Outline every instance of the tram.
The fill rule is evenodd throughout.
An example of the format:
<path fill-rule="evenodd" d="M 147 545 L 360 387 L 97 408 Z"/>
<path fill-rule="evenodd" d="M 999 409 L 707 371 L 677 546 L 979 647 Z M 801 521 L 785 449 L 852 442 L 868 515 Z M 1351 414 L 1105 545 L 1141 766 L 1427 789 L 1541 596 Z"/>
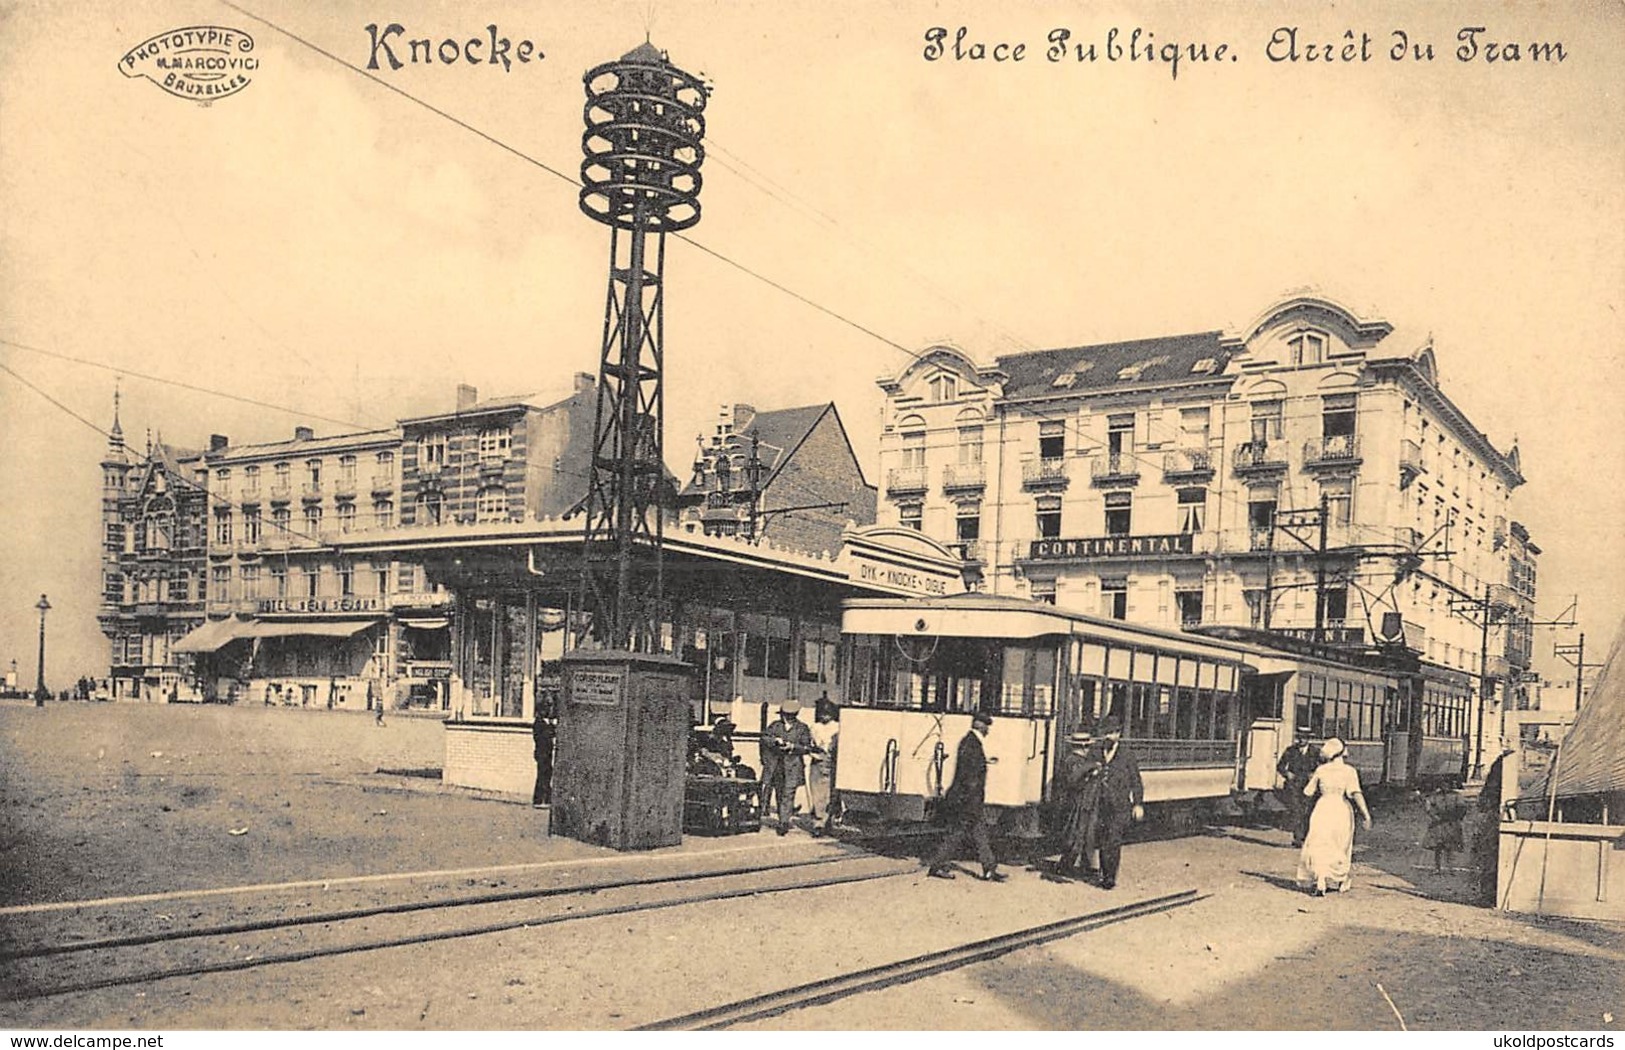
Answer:
<path fill-rule="evenodd" d="M 1339 736 L 1366 785 L 1407 785 L 1460 775 L 1466 710 L 1465 684 L 1450 682 L 1433 670 L 1379 653 L 1354 654 L 1234 627 L 1178 632 L 1104 619 L 1022 599 L 973 593 L 933 599 L 851 599 L 844 603 L 842 627 L 845 679 L 836 785 L 846 812 L 894 822 L 922 821 L 952 781 L 955 748 L 978 710 L 995 715 L 984 746 L 989 758 L 986 801 L 1003 835 L 1039 835 L 1068 735 L 1110 716 L 1119 719 L 1142 772 L 1148 809 L 1178 825 L 1190 822 L 1221 801 L 1246 804 L 1279 785 L 1277 763 L 1299 725 L 1313 741 Z"/>

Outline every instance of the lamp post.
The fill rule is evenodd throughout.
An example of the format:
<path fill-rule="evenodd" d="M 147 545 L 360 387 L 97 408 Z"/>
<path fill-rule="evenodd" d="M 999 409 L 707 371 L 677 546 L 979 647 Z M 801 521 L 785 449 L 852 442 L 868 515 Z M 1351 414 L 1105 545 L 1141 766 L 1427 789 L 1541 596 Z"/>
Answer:
<path fill-rule="evenodd" d="M 42 706 L 47 696 L 44 673 L 45 667 L 45 625 L 47 612 L 52 608 L 46 595 L 42 593 L 35 607 L 39 611 L 40 617 L 38 648 L 38 671 L 35 697 L 37 706 Z"/>

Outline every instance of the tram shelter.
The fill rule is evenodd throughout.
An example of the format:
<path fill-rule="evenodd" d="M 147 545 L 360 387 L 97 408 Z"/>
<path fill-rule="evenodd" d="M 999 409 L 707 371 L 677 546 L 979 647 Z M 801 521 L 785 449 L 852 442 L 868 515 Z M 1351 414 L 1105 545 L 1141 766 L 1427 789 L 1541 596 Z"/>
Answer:
<path fill-rule="evenodd" d="M 694 667 L 690 714 L 698 724 L 726 716 L 739 728 L 737 742 L 749 748 L 781 701 L 795 698 L 810 710 L 816 702 L 842 700 L 841 600 L 861 596 L 939 596 L 964 592 L 963 561 L 940 544 L 909 528 L 848 527 L 835 554 L 802 552 L 678 527 L 663 537 L 663 602 L 647 649 L 679 657 Z M 451 593 L 451 658 L 444 783 L 527 796 L 535 777 L 532 734 L 535 717 L 554 717 L 561 680 L 561 658 L 568 649 L 591 646 L 591 608 L 582 606 L 583 536 L 579 519 L 433 527 L 358 538 L 351 550 L 420 560 L 430 581 Z"/>

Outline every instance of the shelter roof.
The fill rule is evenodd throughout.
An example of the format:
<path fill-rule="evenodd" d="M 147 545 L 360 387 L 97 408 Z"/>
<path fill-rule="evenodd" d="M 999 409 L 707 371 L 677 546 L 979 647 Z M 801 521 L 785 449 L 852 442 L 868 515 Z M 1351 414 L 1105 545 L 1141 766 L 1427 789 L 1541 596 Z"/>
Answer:
<path fill-rule="evenodd" d="M 1574 724 L 1563 740 L 1556 764 L 1556 795 L 1566 797 L 1625 791 L 1625 622 L 1621 623 L 1589 698 L 1575 717 Z"/>

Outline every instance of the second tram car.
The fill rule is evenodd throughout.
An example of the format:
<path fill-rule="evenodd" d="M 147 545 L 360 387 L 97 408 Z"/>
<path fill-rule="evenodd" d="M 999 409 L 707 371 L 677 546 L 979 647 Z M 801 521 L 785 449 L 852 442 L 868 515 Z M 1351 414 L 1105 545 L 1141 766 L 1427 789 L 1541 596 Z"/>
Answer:
<path fill-rule="evenodd" d="M 1004 834 L 1037 835 L 1068 734 L 1111 716 L 1119 719 L 1143 773 L 1147 804 L 1155 812 L 1184 815 L 1220 799 L 1254 800 L 1278 785 L 1277 762 L 1299 727 L 1312 741 L 1341 737 L 1365 784 L 1409 785 L 1461 776 L 1467 703 L 1466 683 L 1441 669 L 1377 653 L 1346 653 L 1237 627 L 1174 632 L 1090 616 L 1027 600 L 966 593 L 942 599 L 853 599 L 845 603 L 842 627 L 846 675 L 836 785 L 847 811 L 895 821 L 920 821 L 952 781 L 955 748 L 978 710 L 996 715 L 984 746 L 990 758 L 986 799 Z"/>

